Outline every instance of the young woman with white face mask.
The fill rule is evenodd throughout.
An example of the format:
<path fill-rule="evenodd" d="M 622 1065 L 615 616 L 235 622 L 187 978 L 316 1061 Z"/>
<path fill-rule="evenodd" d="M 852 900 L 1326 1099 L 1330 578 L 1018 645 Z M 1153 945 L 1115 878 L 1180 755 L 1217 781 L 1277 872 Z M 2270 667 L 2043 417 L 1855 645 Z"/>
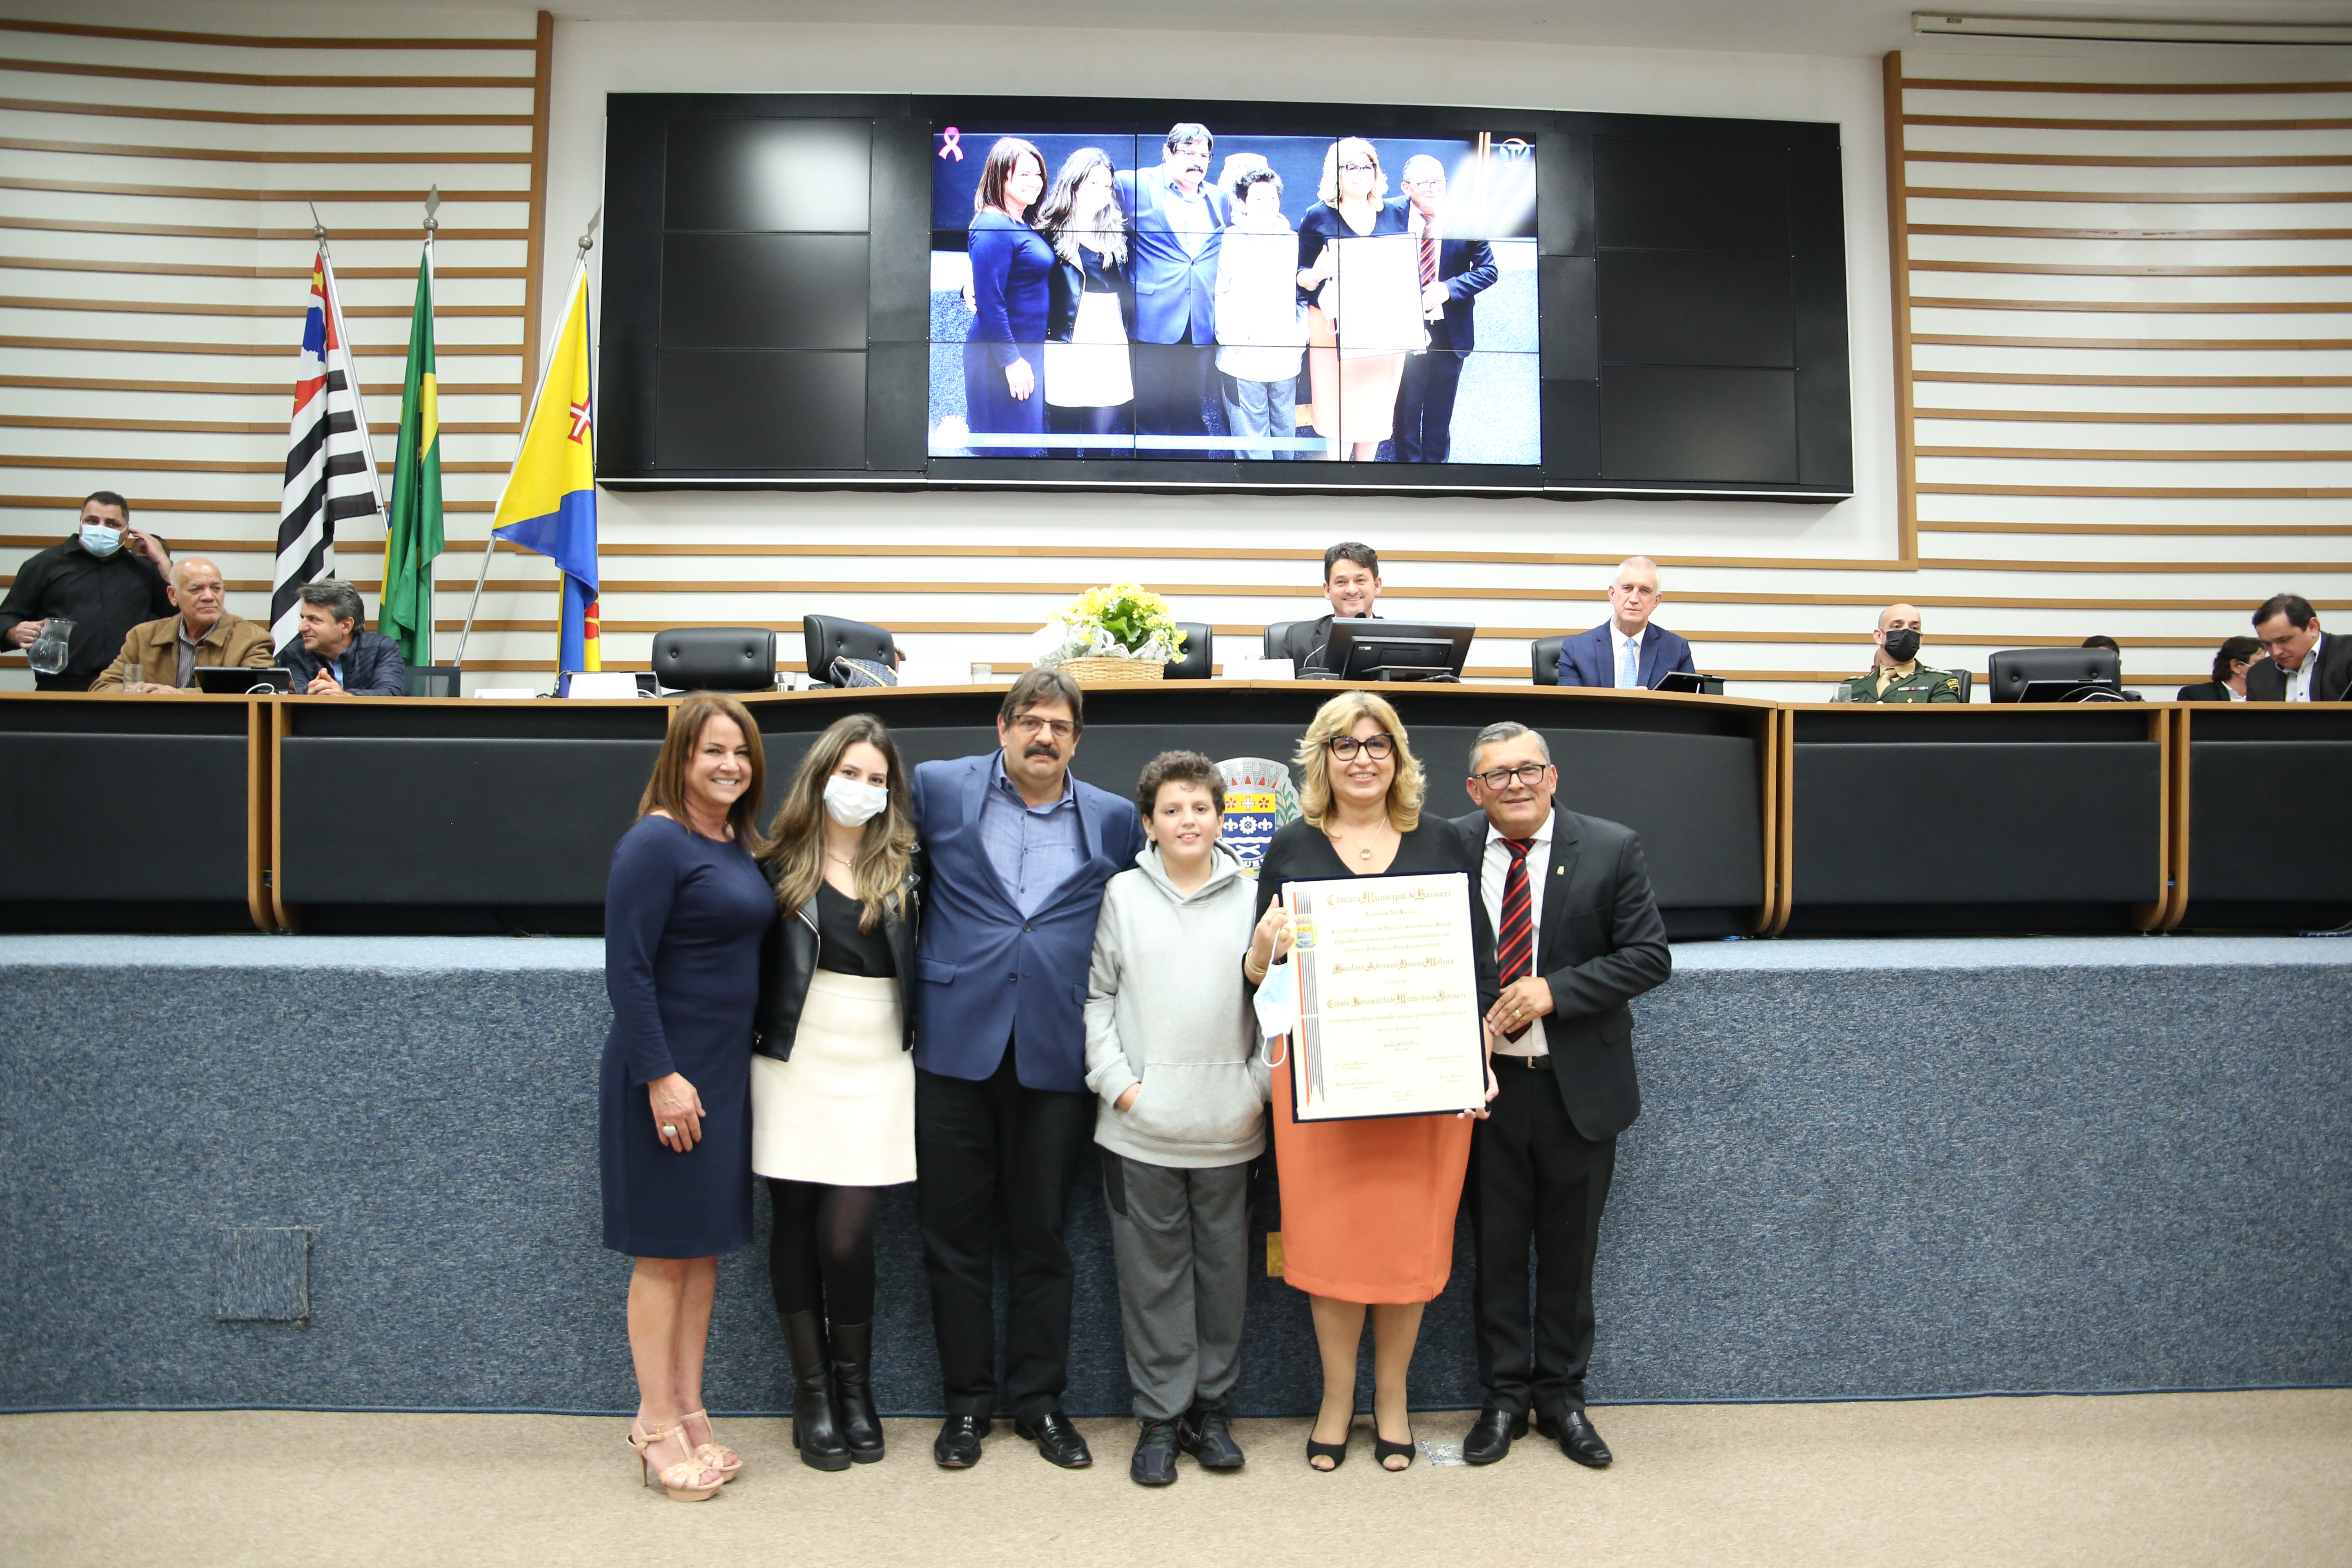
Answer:
<path fill-rule="evenodd" d="M 873 1225 L 882 1188 L 915 1179 L 911 999 L 918 921 L 913 868 L 915 839 L 898 755 L 886 725 L 869 714 L 838 720 L 809 749 L 772 825 L 764 863 L 779 908 L 764 952 L 751 1079 L 752 1171 L 768 1179 L 774 1214 L 770 1258 L 772 1286 L 795 1375 L 793 1440 L 805 1464 L 825 1471 L 881 1458 L 884 1439 L 869 1390 L 875 1282 Z"/>

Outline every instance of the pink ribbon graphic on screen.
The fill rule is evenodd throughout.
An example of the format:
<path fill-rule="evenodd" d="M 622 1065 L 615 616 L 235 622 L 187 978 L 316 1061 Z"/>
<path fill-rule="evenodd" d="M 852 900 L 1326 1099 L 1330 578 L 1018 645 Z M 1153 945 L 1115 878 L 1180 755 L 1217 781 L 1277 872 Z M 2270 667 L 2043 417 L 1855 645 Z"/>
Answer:
<path fill-rule="evenodd" d="M 943 129 L 944 143 L 937 155 L 943 160 L 951 156 L 958 161 L 962 161 L 964 156 L 960 148 L 960 129 L 951 126 Z"/>

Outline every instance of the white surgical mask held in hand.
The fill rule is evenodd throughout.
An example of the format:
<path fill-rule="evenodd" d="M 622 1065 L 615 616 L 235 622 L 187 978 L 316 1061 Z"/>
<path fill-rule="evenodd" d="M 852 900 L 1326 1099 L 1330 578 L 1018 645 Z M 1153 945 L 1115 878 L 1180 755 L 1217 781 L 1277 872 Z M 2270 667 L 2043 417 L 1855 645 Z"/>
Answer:
<path fill-rule="evenodd" d="M 884 810 L 887 803 L 887 790 L 881 786 L 835 774 L 827 780 L 824 796 L 826 812 L 835 821 L 845 826 L 859 826 Z"/>

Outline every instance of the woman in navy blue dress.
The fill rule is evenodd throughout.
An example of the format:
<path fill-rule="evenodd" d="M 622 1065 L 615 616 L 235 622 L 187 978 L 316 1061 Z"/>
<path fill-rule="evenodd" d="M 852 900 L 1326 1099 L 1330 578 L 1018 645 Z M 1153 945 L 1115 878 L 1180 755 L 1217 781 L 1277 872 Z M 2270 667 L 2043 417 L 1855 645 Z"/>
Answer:
<path fill-rule="evenodd" d="M 635 1258 L 626 1316 L 641 1403 L 628 1439 L 675 1500 L 704 1500 L 740 1469 L 740 1459 L 714 1440 L 699 1389 L 719 1255 L 751 1241 L 750 1062 L 762 940 L 776 915 L 773 896 L 756 859 L 764 759 L 755 721 L 735 700 L 695 692 L 677 708 L 633 826 L 614 850 L 605 912 L 607 987 L 614 1016 L 600 1069 L 600 1129 L 604 1246 Z"/>
<path fill-rule="evenodd" d="M 1045 415 L 1042 356 L 1047 324 L 1050 278 L 1056 263 L 1053 248 L 1033 226 L 1047 182 L 1042 154 L 1031 142 L 1016 138 L 1003 138 L 992 146 L 982 171 L 968 241 L 975 313 L 964 353 L 968 429 L 974 435 L 1044 435 Z M 1043 443 L 1034 447 L 974 446 L 971 452 L 983 457 L 1043 457 Z"/>

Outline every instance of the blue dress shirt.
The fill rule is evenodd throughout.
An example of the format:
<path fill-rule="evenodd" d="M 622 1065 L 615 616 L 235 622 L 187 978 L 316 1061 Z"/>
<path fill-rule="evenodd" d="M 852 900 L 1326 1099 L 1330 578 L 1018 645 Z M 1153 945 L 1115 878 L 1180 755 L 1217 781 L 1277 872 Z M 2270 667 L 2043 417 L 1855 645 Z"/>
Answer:
<path fill-rule="evenodd" d="M 982 843 L 992 866 L 1014 905 L 1024 917 L 1036 913 L 1051 893 L 1080 868 L 1086 859 L 1074 778 L 1066 773 L 1061 797 L 1042 806 L 1029 806 L 1007 774 L 1001 750 L 992 760 L 988 787 L 983 795 L 979 824 Z"/>

